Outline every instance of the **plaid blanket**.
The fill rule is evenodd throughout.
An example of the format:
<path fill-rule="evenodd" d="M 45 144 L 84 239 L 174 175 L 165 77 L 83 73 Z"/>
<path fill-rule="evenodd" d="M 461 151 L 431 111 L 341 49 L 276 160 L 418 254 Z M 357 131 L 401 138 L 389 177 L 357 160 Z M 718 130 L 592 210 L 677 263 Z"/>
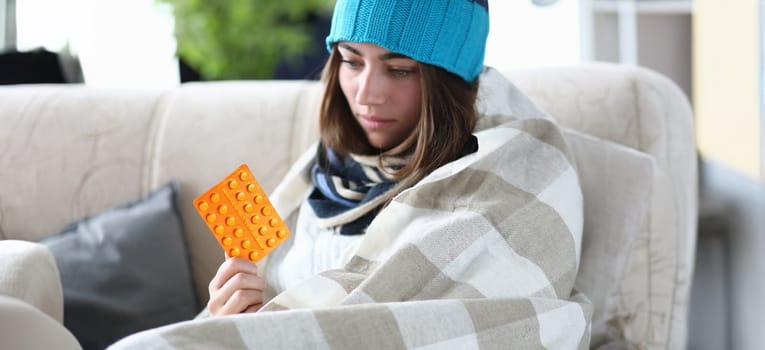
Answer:
<path fill-rule="evenodd" d="M 243 349 L 248 348 L 293 349 L 522 348 L 584 349 L 589 347 L 591 304 L 573 288 L 578 266 L 582 231 L 582 196 L 573 160 L 556 123 L 546 118 L 509 119 L 484 117 L 482 124 L 491 127 L 477 133 L 480 150 L 442 167 L 396 197 L 372 222 L 356 253 L 342 269 L 326 271 L 273 297 L 259 313 L 197 319 L 135 334 L 113 345 L 113 349 Z M 289 218 L 311 189 L 309 173 L 311 155 L 303 157 L 270 199 L 283 215 Z"/>

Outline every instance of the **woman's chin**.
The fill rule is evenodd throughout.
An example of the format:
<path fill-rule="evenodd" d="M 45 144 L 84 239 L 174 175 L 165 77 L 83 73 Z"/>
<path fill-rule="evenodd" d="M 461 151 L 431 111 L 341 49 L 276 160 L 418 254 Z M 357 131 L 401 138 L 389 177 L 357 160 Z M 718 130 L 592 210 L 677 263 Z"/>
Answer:
<path fill-rule="evenodd" d="M 367 140 L 370 145 L 371 146 L 375 149 L 382 151 L 386 151 L 391 148 L 392 148 L 391 143 L 390 141 L 376 137 L 370 137 L 370 135 L 367 135 Z"/>
<path fill-rule="evenodd" d="M 376 143 L 370 142 L 370 145 L 381 153 L 388 153 L 394 155 L 398 154 L 404 151 L 404 147 L 403 142 L 393 144 L 389 142 L 390 143 Z"/>

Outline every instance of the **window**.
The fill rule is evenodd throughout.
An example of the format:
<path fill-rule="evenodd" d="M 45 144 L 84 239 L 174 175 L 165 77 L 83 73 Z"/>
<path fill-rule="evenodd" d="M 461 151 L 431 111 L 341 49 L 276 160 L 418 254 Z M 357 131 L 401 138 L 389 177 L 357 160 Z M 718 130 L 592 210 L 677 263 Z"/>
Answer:
<path fill-rule="evenodd" d="M 165 87 L 179 84 L 178 64 L 175 55 L 176 44 L 173 35 L 172 11 L 169 6 L 158 4 L 153 0 L 25 0 L 17 2 L 17 46 L 19 50 L 29 50 L 42 47 L 50 51 L 70 54 L 79 58 L 86 84 L 95 86 L 120 87 Z"/>

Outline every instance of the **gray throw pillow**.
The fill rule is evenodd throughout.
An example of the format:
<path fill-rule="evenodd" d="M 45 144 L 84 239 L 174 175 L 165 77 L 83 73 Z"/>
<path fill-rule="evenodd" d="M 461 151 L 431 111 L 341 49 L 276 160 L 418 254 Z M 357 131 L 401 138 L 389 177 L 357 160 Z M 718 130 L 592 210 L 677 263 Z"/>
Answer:
<path fill-rule="evenodd" d="M 138 331 L 193 318 L 198 310 L 182 226 L 175 203 L 178 183 L 172 182 L 163 186 L 142 200 L 109 210 L 71 224 L 60 233 L 42 241 L 52 252 L 60 271 L 64 297 L 64 324 L 76 337 L 84 349 L 102 349 L 121 338 Z"/>

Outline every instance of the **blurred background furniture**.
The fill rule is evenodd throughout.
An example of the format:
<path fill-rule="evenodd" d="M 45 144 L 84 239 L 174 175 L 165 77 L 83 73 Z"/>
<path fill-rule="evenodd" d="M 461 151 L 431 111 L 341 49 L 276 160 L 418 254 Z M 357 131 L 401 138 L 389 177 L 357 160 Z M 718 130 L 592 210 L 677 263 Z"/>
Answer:
<path fill-rule="evenodd" d="M 24 52 L 11 51 L 0 52 L 0 84 L 4 85 L 11 84 L 38 83 L 65 83 L 64 75 L 59 60 L 58 54 L 43 49 L 34 51 Z"/>
<path fill-rule="evenodd" d="M 264 189 L 271 191 L 294 160 L 317 139 L 316 114 L 321 93 L 320 83 L 313 81 L 237 81 L 188 83 L 172 89 L 101 89 L 78 85 L 52 86 L 25 85 L 0 87 L 0 143 L 0 221 L 0 252 L 15 240 L 38 241 L 61 231 L 67 224 L 139 199 L 173 179 L 181 182 L 177 203 L 185 234 L 199 311 L 207 299 L 207 284 L 223 258 L 215 241 L 192 207 L 191 200 L 239 164 L 247 162 Z M 593 318 L 593 346 L 626 344 L 642 348 L 683 348 L 687 341 L 687 317 L 696 235 L 697 199 L 696 158 L 690 105 L 680 89 L 666 77 L 646 69 L 612 64 L 588 64 L 575 66 L 508 71 L 505 75 L 522 91 L 564 126 L 581 170 L 585 203 L 585 230 L 578 288 L 590 294 L 596 309 Z M 485 79 L 479 101 L 482 113 L 516 113 L 524 107 L 507 103 L 518 91 L 503 78 Z M 0 270 L 7 269 L 8 259 L 1 259 Z M 61 295 L 51 291 L 48 297 L 61 299 Z"/>

